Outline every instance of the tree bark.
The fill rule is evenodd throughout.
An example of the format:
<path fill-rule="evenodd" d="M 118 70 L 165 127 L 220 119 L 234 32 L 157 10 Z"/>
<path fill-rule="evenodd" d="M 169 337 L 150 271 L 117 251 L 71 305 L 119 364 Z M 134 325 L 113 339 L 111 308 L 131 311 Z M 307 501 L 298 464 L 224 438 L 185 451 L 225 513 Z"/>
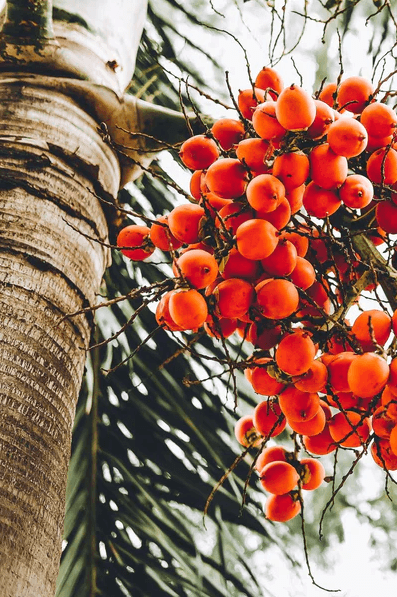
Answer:
<path fill-rule="evenodd" d="M 53 597 L 60 558 L 64 513 L 65 488 L 75 406 L 81 382 L 92 323 L 90 317 L 82 316 L 62 319 L 65 315 L 95 303 L 104 271 L 109 262 L 109 250 L 89 237 L 107 240 L 107 224 L 98 196 L 115 197 L 119 186 L 120 174 L 117 158 L 98 133 L 96 122 L 71 99 L 51 90 L 35 87 L 20 80 L 10 82 L 10 75 L 3 75 L 0 85 L 0 441 L 0 596 L 5 597 Z"/>

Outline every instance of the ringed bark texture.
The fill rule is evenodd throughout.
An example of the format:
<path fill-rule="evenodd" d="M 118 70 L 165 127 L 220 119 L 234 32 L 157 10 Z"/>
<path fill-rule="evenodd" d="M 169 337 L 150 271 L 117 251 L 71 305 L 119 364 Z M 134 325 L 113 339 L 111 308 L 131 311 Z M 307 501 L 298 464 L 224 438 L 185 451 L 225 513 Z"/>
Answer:
<path fill-rule="evenodd" d="M 120 175 L 117 158 L 97 133 L 97 123 L 69 98 L 50 90 L 36 88 L 21 81 L 16 82 L 3 75 L 0 81 L 0 582 L 0 596 L 5 597 L 53 597 L 60 558 L 64 513 L 65 490 L 75 406 L 82 379 L 92 320 L 85 315 L 61 319 L 68 314 L 95 303 L 104 270 L 109 262 L 109 250 L 87 236 L 107 240 L 107 224 L 98 196 L 103 192 L 107 199 L 117 193 Z"/>

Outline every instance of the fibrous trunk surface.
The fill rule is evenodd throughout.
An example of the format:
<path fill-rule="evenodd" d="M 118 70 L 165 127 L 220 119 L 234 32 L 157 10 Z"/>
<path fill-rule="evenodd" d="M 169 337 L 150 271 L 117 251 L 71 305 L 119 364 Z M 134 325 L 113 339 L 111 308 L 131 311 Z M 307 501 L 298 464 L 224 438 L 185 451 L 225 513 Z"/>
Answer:
<path fill-rule="evenodd" d="M 120 175 L 117 159 L 98 133 L 96 123 L 70 99 L 53 91 L 37 88 L 4 74 L 0 82 L 0 585 L 0 596 L 5 597 L 53 597 L 60 556 L 64 514 L 65 489 L 75 406 L 80 387 L 92 321 L 85 315 L 63 319 L 68 314 L 95 303 L 103 273 L 109 259 L 108 249 L 87 237 L 107 240 L 107 225 L 97 193 L 116 195 Z"/>

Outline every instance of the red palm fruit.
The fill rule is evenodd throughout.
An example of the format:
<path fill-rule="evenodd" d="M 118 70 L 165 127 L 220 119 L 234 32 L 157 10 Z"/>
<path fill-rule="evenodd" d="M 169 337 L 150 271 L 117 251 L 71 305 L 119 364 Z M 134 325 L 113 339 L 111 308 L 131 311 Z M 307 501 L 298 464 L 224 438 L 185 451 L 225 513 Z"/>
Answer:
<path fill-rule="evenodd" d="M 280 236 L 280 240 L 285 238 L 293 243 L 297 249 L 297 253 L 299 257 L 305 257 L 309 247 L 309 240 L 308 236 L 303 235 L 305 234 L 310 235 L 310 230 L 305 231 L 304 229 L 295 231 L 296 230 L 292 230 L 288 229 L 283 231 Z M 298 233 L 302 231 L 302 234 Z"/>
<path fill-rule="evenodd" d="M 299 303 L 299 294 L 294 284 L 286 280 L 280 279 L 271 279 L 260 282 L 256 287 L 258 305 L 263 316 L 270 319 L 283 319 L 290 316 L 297 310 Z"/>
<path fill-rule="evenodd" d="M 277 364 L 281 370 L 290 375 L 296 376 L 306 373 L 313 364 L 314 359 L 316 352 L 316 348 L 310 336 L 310 334 L 302 330 L 298 330 L 285 336 L 280 342 L 275 355 Z"/>
<path fill-rule="evenodd" d="M 387 415 L 392 419 L 397 421 L 397 398 L 391 391 L 389 386 L 387 385 L 384 389 L 381 396 L 381 405 L 387 406 Z"/>
<path fill-rule="evenodd" d="M 243 123 L 239 120 L 228 118 L 223 118 L 216 121 L 211 128 L 211 131 L 213 135 L 218 141 L 221 146 L 225 151 L 229 151 L 232 147 L 243 139 L 245 135 L 245 129 Z"/>
<path fill-rule="evenodd" d="M 323 409 L 319 408 L 316 414 L 311 419 L 301 422 L 299 422 L 288 419 L 288 423 L 292 430 L 301 435 L 309 436 L 313 436 L 317 435 L 322 432 L 325 426 L 326 420 L 325 414 Z"/>
<path fill-rule="evenodd" d="M 339 108 L 345 108 L 351 112 L 357 114 L 361 113 L 372 98 L 372 94 L 374 93 L 374 87 L 370 81 L 362 77 L 357 76 L 353 76 L 343 80 L 338 89 L 337 101 Z"/>
<path fill-rule="evenodd" d="M 364 351 L 372 351 L 376 349 L 376 345 L 377 344 L 383 346 L 387 341 L 390 335 L 391 329 L 391 317 L 383 311 L 379 310 L 371 309 L 360 314 L 355 321 L 352 327 L 352 332 L 362 347 Z M 373 340 L 376 340 L 375 345 Z"/>
<path fill-rule="evenodd" d="M 312 124 L 307 131 L 308 136 L 312 139 L 319 139 L 323 137 L 327 132 L 329 128 L 334 121 L 334 113 L 332 109 L 328 104 L 323 101 L 319 100 L 314 100 L 316 107 L 316 114 L 315 119 Z"/>
<path fill-rule="evenodd" d="M 205 216 L 205 212 L 203 208 L 197 205 L 191 204 L 184 204 L 176 207 L 168 214 L 168 224 L 171 232 L 180 242 L 188 244 L 200 242 L 200 227 L 202 220 Z"/>
<path fill-rule="evenodd" d="M 348 175 L 339 191 L 339 197 L 344 203 L 346 205 L 351 208 L 356 209 L 365 207 L 370 204 L 373 198 L 374 191 L 373 186 L 369 179 L 359 174 Z"/>
<path fill-rule="evenodd" d="M 324 455 L 328 454 L 332 452 L 336 449 L 336 445 L 329 431 L 328 423 L 326 423 L 323 430 L 319 434 L 312 436 L 303 436 L 303 443 L 307 451 L 312 454 L 319 455 Z"/>
<path fill-rule="evenodd" d="M 253 286 L 245 280 L 237 278 L 233 278 L 222 281 L 218 284 L 213 291 L 216 301 L 216 306 L 215 308 L 218 315 L 229 318 L 241 318 L 241 316 L 245 315 L 253 302 L 255 293 Z"/>
<path fill-rule="evenodd" d="M 173 291 L 169 301 L 169 311 L 172 319 L 184 330 L 191 330 L 201 327 L 207 319 L 208 313 L 207 304 L 204 297 L 195 289 L 188 290 L 182 289 Z"/>
<path fill-rule="evenodd" d="M 265 271 L 271 275 L 278 276 L 288 276 L 295 268 L 297 261 L 297 251 L 295 246 L 291 242 L 286 239 L 280 240 L 274 251 L 266 258 L 261 260 L 261 263 Z"/>
<path fill-rule="evenodd" d="M 194 199 L 198 201 L 201 199 L 202 187 L 201 189 L 202 183 L 202 179 L 204 178 L 205 174 L 204 170 L 200 169 L 193 172 L 190 181 L 190 192 Z"/>
<path fill-rule="evenodd" d="M 309 175 L 310 164 L 309 159 L 302 151 L 283 153 L 275 158 L 272 171 L 274 176 L 280 179 L 287 191 L 300 186 L 305 182 Z"/>
<path fill-rule="evenodd" d="M 279 404 L 282 411 L 290 422 L 291 421 L 301 422 L 308 421 L 316 415 L 321 407 L 320 406 L 319 397 L 317 393 L 302 392 L 293 386 L 288 386 L 279 396 Z"/>
<path fill-rule="evenodd" d="M 381 137 L 374 137 L 369 135 L 366 150 L 368 153 L 372 153 L 381 148 L 383 148 L 387 146 L 392 144 L 393 140 L 393 136 Z"/>
<path fill-rule="evenodd" d="M 371 445 L 371 454 L 375 462 L 379 467 L 384 468 L 388 470 L 397 470 L 397 455 L 393 453 L 390 444 L 389 440 L 385 439 L 376 439 Z"/>
<path fill-rule="evenodd" d="M 222 198 L 210 192 L 202 193 L 199 201 L 199 205 L 206 208 L 209 212 L 212 218 L 215 219 L 215 212 L 217 212 L 224 207 L 232 202 L 232 200 Z"/>
<path fill-rule="evenodd" d="M 271 223 L 277 230 L 281 230 L 287 226 L 291 219 L 291 208 L 288 200 L 284 197 L 281 201 L 279 205 L 275 210 L 271 212 L 267 212 L 257 211 L 256 214 L 257 218 L 265 220 Z"/>
<path fill-rule="evenodd" d="M 236 248 L 232 248 L 229 252 L 227 258 L 222 274 L 223 279 L 235 278 L 233 277 L 240 278 L 252 281 L 256 280 L 259 274 L 260 270 L 259 262 L 243 257 Z"/>
<path fill-rule="evenodd" d="M 397 425 L 395 425 L 391 431 L 389 439 L 391 450 L 396 456 L 397 454 Z"/>
<path fill-rule="evenodd" d="M 279 461 L 286 462 L 288 453 L 286 449 L 281 446 L 273 446 L 265 447 L 258 457 L 255 464 L 255 468 L 259 474 L 265 466 L 271 462 Z"/>
<path fill-rule="evenodd" d="M 305 290 L 309 288 L 314 283 L 316 278 L 315 271 L 312 265 L 309 261 L 302 257 L 297 256 L 296 264 L 294 269 L 289 275 L 290 280 L 299 288 Z"/>
<path fill-rule="evenodd" d="M 336 102 L 333 96 L 337 97 L 336 96 L 337 84 L 332 82 L 325 84 L 319 95 L 319 100 L 323 101 L 324 102 L 329 106 L 333 108 Z"/>
<path fill-rule="evenodd" d="M 286 191 L 286 198 L 290 206 L 291 210 L 291 214 L 295 214 L 302 208 L 303 204 L 303 196 L 307 185 L 303 184 L 298 187 L 294 188 L 289 191 Z"/>
<path fill-rule="evenodd" d="M 252 118 L 252 123 L 255 131 L 262 139 L 273 140 L 281 139 L 286 132 L 285 128 L 280 124 L 276 116 L 276 102 L 270 100 L 259 105 L 254 112 Z"/>
<path fill-rule="evenodd" d="M 215 219 L 215 226 L 220 229 L 221 233 L 226 229 L 233 236 L 234 236 L 239 226 L 243 223 L 254 218 L 254 211 L 241 203 L 237 202 L 232 202 L 224 207 L 218 212 L 220 217 Z"/>
<path fill-rule="evenodd" d="M 259 104 L 264 102 L 266 98 L 266 94 L 264 90 L 257 88 L 254 89 L 250 88 L 240 91 L 239 90 L 238 101 L 238 106 L 243 117 L 249 120 L 251 120 L 254 111 Z"/>
<path fill-rule="evenodd" d="M 334 392 L 350 392 L 350 387 L 348 381 L 348 372 L 353 361 L 359 357 L 354 352 L 345 351 L 336 355 L 328 365 L 328 381 Z"/>
<path fill-rule="evenodd" d="M 218 265 L 213 255 L 205 251 L 199 249 L 195 249 L 184 253 L 176 262 L 178 271 L 195 289 L 203 289 L 214 281 L 218 274 Z"/>
<path fill-rule="evenodd" d="M 272 359 L 265 357 L 266 358 L 255 359 L 255 363 L 259 366 L 252 368 L 251 383 L 255 392 L 262 395 L 270 396 L 274 396 L 280 393 L 285 388 L 284 384 L 278 381 L 270 375 L 264 365 L 272 363 Z"/>
<path fill-rule="evenodd" d="M 307 130 L 314 121 L 316 114 L 316 106 L 314 100 L 307 92 L 297 85 L 293 84 L 281 91 L 276 103 L 276 116 L 281 125 L 287 130 L 294 131 Z"/>
<path fill-rule="evenodd" d="M 242 445 L 246 447 L 250 446 L 254 447 L 260 444 L 262 440 L 262 438 L 255 429 L 252 416 L 248 415 L 245 415 L 236 422 L 234 430 L 237 441 Z"/>
<path fill-rule="evenodd" d="M 233 334 L 236 330 L 237 326 L 237 319 L 221 318 L 215 318 L 208 316 L 206 321 L 204 324 L 204 328 L 206 332 L 209 336 L 214 337 L 218 339 L 223 338 L 227 338 Z"/>
<path fill-rule="evenodd" d="M 382 147 L 373 152 L 368 159 L 366 167 L 367 176 L 374 183 L 379 184 L 392 185 L 397 182 L 397 152 L 395 149 L 388 147 Z"/>
<path fill-rule="evenodd" d="M 293 380 L 296 388 L 302 391 L 311 392 L 323 392 L 325 388 L 327 382 L 328 376 L 328 370 L 326 366 L 319 360 L 314 360 L 308 370 L 297 379 Z"/>
<path fill-rule="evenodd" d="M 397 234 L 397 205 L 391 202 L 385 200 L 378 203 L 376 207 L 376 218 L 377 222 L 380 226 L 386 233 L 393 234 Z"/>
<path fill-rule="evenodd" d="M 246 168 L 238 159 L 230 158 L 224 158 L 216 161 L 209 167 L 206 174 L 205 181 L 210 191 L 223 198 L 232 199 L 240 197 L 244 194 L 248 180 L 248 174 Z"/>
<path fill-rule="evenodd" d="M 304 467 L 304 471 L 302 481 L 302 488 L 306 490 L 314 490 L 318 488 L 324 480 L 325 476 L 325 469 L 320 461 L 312 458 L 305 458 L 300 461 L 300 464 Z"/>
<path fill-rule="evenodd" d="M 367 106 L 363 111 L 361 115 L 361 123 L 366 129 L 369 135 L 376 138 L 388 137 L 394 134 L 397 124 L 397 115 L 395 110 L 383 103 L 375 102 Z"/>
<path fill-rule="evenodd" d="M 337 211 L 341 204 L 341 200 L 335 190 L 328 190 L 319 186 L 312 180 L 306 187 L 303 197 L 303 204 L 308 214 L 320 218 L 324 218 L 331 215 Z"/>
<path fill-rule="evenodd" d="M 150 227 L 139 225 L 129 225 L 121 230 L 118 235 L 116 243 L 118 247 L 130 247 L 128 248 L 121 249 L 122 254 L 135 261 L 142 261 L 151 255 L 154 251 L 156 247 L 152 243 L 150 239 Z"/>
<path fill-rule="evenodd" d="M 266 325 L 252 323 L 249 329 L 247 338 L 256 348 L 260 348 L 262 350 L 268 350 L 276 346 L 282 337 L 283 333 L 281 326 L 277 325 L 273 322 L 265 320 Z"/>
<path fill-rule="evenodd" d="M 393 394 L 397 395 L 397 358 L 393 358 L 390 363 L 389 366 L 389 372 L 388 385 L 389 389 Z"/>
<path fill-rule="evenodd" d="M 236 232 L 236 237 L 237 249 L 246 259 L 259 260 L 266 258 L 274 251 L 278 243 L 278 230 L 270 223 L 261 219 L 252 219 L 245 222 L 239 226 Z"/>
<path fill-rule="evenodd" d="M 297 485 L 299 478 L 299 476 L 295 468 L 289 463 L 281 461 L 275 461 L 267 464 L 260 472 L 260 480 L 262 485 L 265 490 L 275 495 L 282 495 L 292 490 Z"/>
<path fill-rule="evenodd" d="M 253 420 L 256 430 L 264 437 L 273 437 L 279 435 L 284 429 L 286 425 L 286 421 L 278 404 L 269 400 L 265 400 L 258 404 L 254 409 Z"/>
<path fill-rule="evenodd" d="M 346 157 L 336 154 L 327 142 L 314 148 L 309 155 L 310 163 L 310 174 L 313 182 L 322 188 L 328 190 L 337 189 L 343 184 L 347 176 L 348 170 L 348 166 Z"/>
<path fill-rule="evenodd" d="M 272 145 L 266 139 L 249 138 L 241 141 L 236 147 L 236 152 L 237 158 L 249 168 L 249 169 L 257 174 L 263 174 L 268 172 L 269 168 L 265 162 L 272 156 L 274 149 Z"/>
<path fill-rule="evenodd" d="M 172 295 L 172 290 L 163 295 L 160 300 L 157 306 L 155 316 L 158 325 L 163 327 L 166 331 L 182 331 L 182 328 L 174 322 L 170 314 L 169 309 L 169 302 Z"/>
<path fill-rule="evenodd" d="M 372 427 L 375 434 L 379 437 L 383 439 L 389 439 L 392 429 L 396 426 L 396 421 L 388 415 L 386 406 L 379 406 L 374 412 L 372 418 Z"/>
<path fill-rule="evenodd" d="M 283 82 L 279 74 L 273 69 L 269 67 L 263 67 L 259 72 L 255 80 L 255 87 L 259 88 L 263 90 L 269 90 L 270 95 L 275 99 L 279 93 L 283 90 L 284 86 Z M 272 93 L 271 90 L 275 91 L 277 93 Z"/>
<path fill-rule="evenodd" d="M 312 229 L 312 234 L 313 238 L 311 238 L 310 243 L 310 259 L 320 263 L 324 263 L 330 259 L 331 259 L 331 254 L 330 254 L 327 242 L 322 238 L 317 238 L 320 236 L 320 232 L 316 229 Z"/>
<path fill-rule="evenodd" d="M 368 135 L 366 130 L 360 122 L 354 118 L 347 117 L 345 118 L 341 118 L 330 126 L 327 135 L 327 141 L 334 152 L 338 155 L 344 156 L 347 158 L 352 158 L 362 153 L 365 149 L 367 145 Z"/>
<path fill-rule="evenodd" d="M 219 156 L 219 151 L 216 142 L 212 139 L 204 135 L 196 135 L 186 140 L 182 145 L 179 154 L 184 165 L 193 170 L 204 169 L 209 167 L 212 163 L 216 161 Z"/>
<path fill-rule="evenodd" d="M 260 174 L 251 180 L 247 186 L 246 191 L 247 200 L 251 207 L 262 212 L 270 212 L 275 210 L 285 196 L 285 187 L 276 177 L 271 174 Z"/>
<path fill-rule="evenodd" d="M 282 495 L 270 495 L 267 499 L 265 506 L 265 515 L 268 520 L 279 522 L 286 522 L 298 515 L 301 510 L 301 505 L 297 497 L 293 496 L 289 493 Z"/>
<path fill-rule="evenodd" d="M 332 416 L 332 411 L 330 407 L 324 400 L 320 399 L 320 404 L 322 411 L 323 409 L 327 422 Z"/>
<path fill-rule="evenodd" d="M 369 423 L 367 418 L 362 419 L 361 415 L 352 411 L 346 411 L 335 414 L 328 422 L 329 430 L 334 442 L 344 447 L 359 447 L 368 439 L 370 430 Z"/>
<path fill-rule="evenodd" d="M 350 390 L 355 394 L 363 398 L 370 398 L 382 391 L 386 384 L 389 376 L 389 367 L 386 361 L 378 355 L 371 352 L 357 356 L 351 364 L 348 373 L 348 382 Z"/>
<path fill-rule="evenodd" d="M 359 398 L 355 396 L 350 392 L 340 392 L 332 396 L 328 394 L 327 398 L 329 405 L 342 410 L 347 410 L 356 409 L 358 405 Z"/>

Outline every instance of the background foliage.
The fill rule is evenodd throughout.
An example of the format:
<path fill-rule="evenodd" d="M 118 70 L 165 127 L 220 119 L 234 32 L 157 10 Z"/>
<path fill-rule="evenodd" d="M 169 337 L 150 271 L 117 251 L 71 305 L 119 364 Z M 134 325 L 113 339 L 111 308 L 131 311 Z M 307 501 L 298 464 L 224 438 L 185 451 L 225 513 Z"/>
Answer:
<path fill-rule="evenodd" d="M 305 574 L 299 517 L 286 526 L 265 522 L 262 512 L 263 494 L 252 477 L 247 506 L 239 517 L 243 487 L 249 468 L 249 459 L 242 461 L 217 493 L 211 505 L 204 528 L 202 512 L 212 488 L 240 452 L 233 435 L 234 420 L 258 402 L 240 374 L 238 412 L 226 376 L 197 385 L 184 383 L 216 374 L 216 362 L 198 356 L 223 357 L 221 345 L 202 335 L 193 347 L 198 354 L 191 356 L 180 342 L 189 342 L 189 337 L 172 337 L 160 329 L 146 342 L 156 326 L 152 308 L 144 308 L 134 323 L 118 338 L 91 350 L 77 412 L 69 477 L 63 554 L 56 597 L 122 596 L 144 597 L 162 595 L 183 596 L 272 595 L 272 563 L 275 557 L 298 576 Z M 227 42 L 234 44 L 244 65 L 245 57 L 239 43 L 215 28 L 226 28 L 222 7 L 202 0 L 187 8 L 173 0 L 151 1 L 130 93 L 180 111 L 180 98 L 190 108 L 185 86 L 178 90 L 178 80 L 161 67 L 171 69 L 174 74 L 189 74 L 191 84 L 227 102 L 225 78 L 216 52 Z M 314 17 L 326 22 L 317 24 L 316 51 L 310 50 L 318 59 L 312 82 L 318 84 L 327 72 L 334 78 L 340 69 L 337 58 L 330 64 L 326 56 L 338 56 L 335 47 L 336 25 L 347 39 L 371 14 L 380 13 L 369 20 L 367 42 L 373 66 L 385 50 L 385 43 L 397 31 L 387 7 L 379 11 L 380 1 L 313 2 L 310 18 L 299 17 L 301 25 L 310 28 Z M 369 502 L 357 500 L 364 482 L 355 476 L 349 483 L 350 491 L 341 496 L 326 520 L 324 542 L 309 554 L 317 563 L 327 562 L 329 541 L 344 539 L 340 512 L 353 506 L 359 517 L 377 529 L 372 540 L 377 549 L 386 552 L 395 541 L 396 515 L 384 496 L 381 471 L 375 471 L 378 491 L 373 491 Z M 236 16 L 229 29 L 250 28 L 251 21 L 257 20 L 256 36 L 266 40 L 268 56 L 253 56 L 259 68 L 272 57 L 275 64 L 281 56 L 291 69 L 290 50 L 298 43 L 303 61 L 309 50 L 296 27 L 288 29 L 293 10 L 305 15 L 305 3 L 294 2 L 283 16 L 282 3 L 249 2 L 234 3 Z M 102 289 L 107 299 L 127 294 L 131 289 L 163 279 L 168 265 L 141 264 L 137 269 L 115 252 Z M 175 194 L 160 180 L 147 175 L 119 195 L 121 203 L 149 215 L 170 211 L 176 200 Z M 138 300 L 121 302 L 97 311 L 97 327 L 93 343 L 101 343 L 118 332 L 142 303 Z M 328 491 L 325 487 L 323 499 L 307 507 L 307 543 L 318 546 L 318 519 Z M 103 370 L 110 369 L 135 352 L 134 358 L 107 376 Z M 193 90 L 194 101 L 206 112 L 209 105 Z M 152 166 L 166 177 L 161 160 Z M 211 35 L 213 51 L 209 54 L 206 34 Z M 241 350 L 237 340 L 229 350 Z M 391 568 L 397 568 L 395 556 L 391 557 Z M 347 68 L 353 58 L 346 53 Z M 326 26 L 325 43 L 320 41 Z"/>

